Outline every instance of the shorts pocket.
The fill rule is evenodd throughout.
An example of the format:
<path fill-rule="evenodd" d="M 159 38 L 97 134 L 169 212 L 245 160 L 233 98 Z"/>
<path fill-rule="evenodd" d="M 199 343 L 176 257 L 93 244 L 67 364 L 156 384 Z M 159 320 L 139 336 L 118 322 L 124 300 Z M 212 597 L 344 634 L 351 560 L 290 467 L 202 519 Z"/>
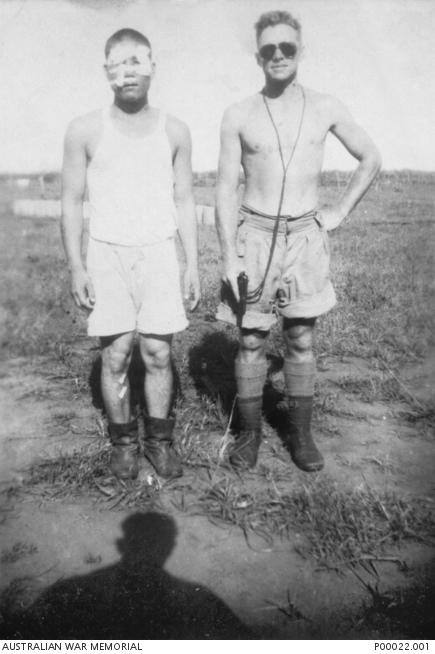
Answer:
<path fill-rule="evenodd" d="M 295 257 L 291 272 L 294 276 L 296 280 L 296 296 L 299 298 L 313 297 L 322 292 L 328 282 L 329 276 L 329 254 L 326 234 L 324 229 L 314 227 L 305 237 L 298 251 L 294 253 Z"/>
<path fill-rule="evenodd" d="M 326 229 L 322 228 L 321 232 L 323 240 L 324 247 L 325 251 L 329 258 L 330 252 L 329 236 Z"/>
<path fill-rule="evenodd" d="M 323 244 L 326 254 L 329 256 L 330 253 L 329 238 L 327 230 L 324 225 L 323 216 L 322 218 L 321 212 L 316 212 L 314 219 L 318 226 L 320 232 L 322 236 Z"/>

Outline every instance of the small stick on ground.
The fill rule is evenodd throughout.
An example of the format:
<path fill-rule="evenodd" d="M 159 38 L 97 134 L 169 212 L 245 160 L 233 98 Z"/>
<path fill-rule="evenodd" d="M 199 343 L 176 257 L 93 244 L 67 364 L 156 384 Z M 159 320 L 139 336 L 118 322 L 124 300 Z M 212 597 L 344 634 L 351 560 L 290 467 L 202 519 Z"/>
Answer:
<path fill-rule="evenodd" d="M 323 564 L 316 569 L 317 571 L 323 569 L 334 570 L 338 570 L 343 567 L 350 566 L 360 563 L 365 562 L 373 563 L 374 562 L 391 562 L 395 563 L 402 569 L 406 569 L 407 567 L 406 563 L 400 559 L 396 557 L 388 556 L 378 556 L 362 555 L 362 556 L 346 560 L 332 564 Z"/>
<path fill-rule="evenodd" d="M 218 455 L 219 461 L 222 461 L 230 439 L 229 437 L 230 431 L 230 427 L 232 420 L 236 402 L 237 397 L 235 394 L 228 420 L 226 429 L 221 441 L 221 446 L 220 446 Z"/>
<path fill-rule="evenodd" d="M 421 410 L 426 411 L 426 407 L 412 394 L 408 388 L 404 383 L 394 372 L 382 358 L 379 358 L 380 363 L 383 365 L 385 369 L 398 383 L 409 397 Z"/>

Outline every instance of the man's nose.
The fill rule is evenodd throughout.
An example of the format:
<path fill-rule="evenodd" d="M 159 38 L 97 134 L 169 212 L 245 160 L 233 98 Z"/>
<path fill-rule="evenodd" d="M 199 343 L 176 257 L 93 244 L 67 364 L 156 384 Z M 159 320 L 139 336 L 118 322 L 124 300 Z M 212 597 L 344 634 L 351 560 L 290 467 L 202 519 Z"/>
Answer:
<path fill-rule="evenodd" d="M 125 62 L 124 65 L 124 74 L 130 76 L 134 76 L 136 72 L 135 65 L 133 62 Z"/>
<path fill-rule="evenodd" d="M 273 60 L 276 61 L 278 61 L 284 58 L 283 54 L 278 46 L 277 48 L 276 46 L 275 51 L 273 56 Z"/>

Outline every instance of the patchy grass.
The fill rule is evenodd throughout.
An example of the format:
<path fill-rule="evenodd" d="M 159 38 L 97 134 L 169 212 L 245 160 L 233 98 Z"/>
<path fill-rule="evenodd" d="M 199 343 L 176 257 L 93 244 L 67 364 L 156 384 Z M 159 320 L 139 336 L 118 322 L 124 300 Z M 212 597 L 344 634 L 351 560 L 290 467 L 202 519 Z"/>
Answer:
<path fill-rule="evenodd" d="M 407 588 L 402 588 L 387 592 L 383 592 L 376 588 L 370 588 L 372 599 L 371 603 L 365 607 L 363 614 L 356 622 L 356 633 L 370 631 L 372 638 L 376 638 L 376 630 L 382 639 L 396 639 L 400 638 L 417 639 L 433 639 L 435 635 L 435 623 L 433 615 L 433 610 L 435 599 L 434 573 L 433 566 L 429 566 L 427 570 L 422 571 L 418 581 Z"/>
<path fill-rule="evenodd" d="M 381 553 L 405 540 L 421 541 L 433 534 L 435 519 L 427 507 L 414 499 L 405 500 L 391 493 L 378 493 L 368 489 L 343 490 L 328 478 L 320 477 L 297 487 L 282 491 L 273 486 L 254 492 L 249 492 L 244 484 L 228 478 L 221 479 L 203 492 L 188 510 L 204 513 L 215 521 L 238 526 L 245 534 L 248 540 L 254 533 L 271 543 L 272 537 L 287 538 L 294 541 L 295 537 L 301 535 L 303 539 L 295 546 L 304 557 L 311 556 L 321 564 L 333 565 L 338 562 L 358 560 L 362 557 Z"/>
<path fill-rule="evenodd" d="M 102 561 L 102 557 L 101 555 L 97 555 L 90 553 L 88 553 L 84 558 L 84 563 L 88 565 L 99 565 Z"/>
<path fill-rule="evenodd" d="M 333 383 L 347 394 L 354 396 L 362 402 L 371 403 L 377 402 L 392 403 L 400 403 L 405 407 L 401 410 L 396 409 L 395 414 L 410 423 L 419 425 L 427 435 L 434 434 L 435 422 L 435 404 L 423 404 L 412 394 L 398 377 L 388 374 L 374 373 L 370 377 L 364 378 L 347 374 Z M 316 398 L 316 408 L 339 416 L 340 412 L 335 409 L 334 394 L 329 393 Z"/>
<path fill-rule="evenodd" d="M 435 516 L 425 503 L 415 498 L 403 498 L 391 492 L 379 492 L 367 487 L 343 488 L 326 476 L 321 475 L 288 482 L 288 463 L 272 450 L 272 459 L 242 477 L 224 464 L 225 439 L 193 439 L 192 434 L 185 432 L 181 439 L 181 447 L 188 459 L 185 463 L 185 476 L 179 479 L 163 483 L 151 473 L 145 480 L 121 482 L 113 478 L 108 471 L 108 447 L 82 452 L 33 466 L 22 491 L 49 499 L 85 494 L 105 504 L 107 508 L 139 508 L 157 506 L 166 509 L 170 506 L 192 515 L 200 514 L 221 525 L 234 525 L 241 529 L 249 544 L 253 537 L 260 537 L 270 546 L 275 538 L 291 540 L 301 555 L 328 566 L 369 556 L 379 556 L 406 541 L 429 541 L 435 532 Z"/>
<path fill-rule="evenodd" d="M 154 476 L 149 483 L 138 481 L 126 483 L 113 477 L 109 471 L 109 464 L 110 444 L 97 447 L 93 445 L 69 455 L 46 461 L 31 466 L 23 490 L 31 494 L 41 495 L 47 499 L 59 499 L 67 497 L 86 495 L 105 502 L 106 508 L 114 508 L 119 505 L 124 508 L 128 506 L 150 506 L 160 486 Z"/>
<path fill-rule="evenodd" d="M 55 353 L 61 344 L 74 340 L 84 333 L 84 317 L 75 310 L 69 294 L 68 275 L 61 248 L 59 226 L 56 221 L 40 219 L 18 219 L 9 214 L 1 216 L 3 238 L 0 250 L 0 269 L 2 273 L 2 286 L 0 292 L 0 303 L 1 307 L 0 322 L 1 355 L 5 356 Z"/>
<path fill-rule="evenodd" d="M 8 563 L 15 563 L 25 557 L 35 554 L 38 550 L 37 546 L 32 543 L 22 542 L 24 541 L 20 541 L 15 543 L 12 547 L 8 548 L 2 550 L 0 557 L 0 562 L 5 564 Z"/>
<path fill-rule="evenodd" d="M 410 402 L 409 394 L 404 391 L 400 384 L 395 378 L 378 375 L 373 375 L 368 378 L 363 378 L 356 376 L 346 375 L 334 382 L 340 389 L 349 394 L 354 395 L 364 402 L 370 403 L 384 401 L 388 402 L 393 401 Z"/>
<path fill-rule="evenodd" d="M 390 227 L 376 228 L 376 239 L 364 221 L 358 212 L 353 221 L 336 234 L 332 234 L 332 271 L 339 303 L 338 309 L 331 312 L 320 323 L 318 344 L 321 351 L 337 355 L 351 355 L 381 360 L 389 364 L 396 365 L 407 359 L 423 355 L 427 346 L 433 342 L 432 332 L 434 315 L 430 307 L 434 300 L 435 285 L 427 284 L 434 266 L 435 225 L 418 224 L 402 226 L 393 233 Z"/>
<path fill-rule="evenodd" d="M 109 460 L 110 445 L 101 447 L 90 446 L 83 450 L 78 451 L 70 455 L 65 455 L 56 459 L 52 459 L 30 466 L 27 482 L 28 486 L 47 486 L 57 490 L 57 495 L 62 496 L 73 494 L 79 490 L 85 493 L 92 489 L 99 480 L 106 477 Z"/>

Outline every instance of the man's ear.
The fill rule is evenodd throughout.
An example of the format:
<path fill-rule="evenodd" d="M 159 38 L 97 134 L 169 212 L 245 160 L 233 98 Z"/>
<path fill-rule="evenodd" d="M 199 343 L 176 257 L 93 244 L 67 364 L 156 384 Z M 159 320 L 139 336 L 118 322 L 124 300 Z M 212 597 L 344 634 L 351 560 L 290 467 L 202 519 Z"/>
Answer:
<path fill-rule="evenodd" d="M 255 54 L 255 58 L 258 66 L 263 67 L 263 60 L 259 53 L 257 51 Z"/>
<path fill-rule="evenodd" d="M 102 66 L 104 73 L 104 74 L 106 78 L 109 82 L 111 81 L 110 78 L 107 66 L 107 64 L 103 64 Z"/>
<path fill-rule="evenodd" d="M 156 64 L 153 60 L 151 63 L 151 76 L 150 74 L 151 79 L 153 79 L 155 75 L 156 69 Z"/>

